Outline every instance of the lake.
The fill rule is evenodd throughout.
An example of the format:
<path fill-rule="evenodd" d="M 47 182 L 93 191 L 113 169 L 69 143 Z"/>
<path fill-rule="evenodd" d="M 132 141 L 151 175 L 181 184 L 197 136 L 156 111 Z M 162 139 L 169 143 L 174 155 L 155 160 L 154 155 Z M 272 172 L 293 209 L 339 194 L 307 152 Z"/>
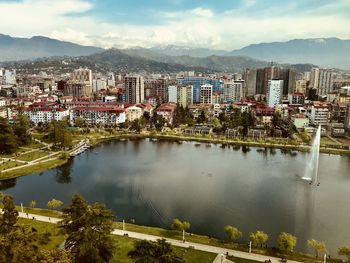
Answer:
<path fill-rule="evenodd" d="M 293 153 L 277 149 L 272 149 L 237 147 L 223 147 L 219 145 L 190 142 L 179 143 L 168 141 L 153 142 L 147 139 L 131 141 L 114 141 L 102 143 L 74 158 L 63 166 L 40 173 L 2 182 L 0 186 L 3 191 L 14 196 L 16 202 L 27 204 L 34 199 L 39 207 L 45 207 L 48 200 L 56 198 L 67 204 L 74 193 L 79 192 L 90 202 L 102 202 L 116 214 L 118 220 L 135 220 L 136 224 L 169 228 L 174 217 L 189 221 L 191 225 L 190 232 L 221 238 L 225 238 L 223 227 L 228 224 L 238 227 L 244 234 L 242 242 L 248 242 L 248 235 L 250 231 L 262 230 L 269 234 L 269 244 L 274 244 L 279 233 L 283 231 L 297 235 L 298 250 L 306 251 L 306 241 L 311 238 L 325 241 L 332 256 L 336 256 L 336 249 L 341 246 L 350 244 L 350 157 L 344 156 L 320 154 L 319 175 L 320 187 L 312 186 L 300 179 L 304 172 L 309 153 Z"/>

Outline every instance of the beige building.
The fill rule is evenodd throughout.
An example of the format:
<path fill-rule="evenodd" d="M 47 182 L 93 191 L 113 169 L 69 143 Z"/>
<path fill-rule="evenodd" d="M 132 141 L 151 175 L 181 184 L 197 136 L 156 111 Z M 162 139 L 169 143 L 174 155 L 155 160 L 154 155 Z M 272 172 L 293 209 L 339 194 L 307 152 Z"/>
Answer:
<path fill-rule="evenodd" d="M 133 76 L 129 76 L 125 77 L 124 84 L 125 84 L 126 100 L 127 103 L 135 104 L 144 102 L 144 80 L 142 76 L 138 76 L 137 75 Z"/>
<path fill-rule="evenodd" d="M 131 122 L 133 121 L 141 118 L 143 113 L 142 114 L 142 109 L 136 106 L 132 106 L 125 109 L 126 116 L 126 119 Z"/>

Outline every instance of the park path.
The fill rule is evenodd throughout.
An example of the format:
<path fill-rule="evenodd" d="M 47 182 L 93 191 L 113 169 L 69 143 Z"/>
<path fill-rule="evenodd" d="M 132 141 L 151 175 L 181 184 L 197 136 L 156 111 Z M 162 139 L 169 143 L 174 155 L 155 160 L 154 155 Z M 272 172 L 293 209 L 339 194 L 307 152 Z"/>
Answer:
<path fill-rule="evenodd" d="M 221 263 L 221 254 L 227 254 L 237 257 L 252 260 L 263 262 L 270 259 L 272 263 L 280 263 L 280 258 L 272 257 L 267 256 L 263 255 L 228 249 L 207 245 L 196 243 L 172 239 L 163 238 L 168 242 L 175 246 L 186 248 L 190 247 L 199 250 L 214 253 L 220 255 L 219 261 L 214 261 L 214 263 Z M 114 229 L 111 234 L 115 235 L 122 236 L 126 235 L 131 238 L 143 240 L 155 241 L 158 239 L 162 239 L 163 237 L 134 232 Z M 53 223 L 57 224 L 61 219 L 52 217 L 38 215 L 36 214 L 30 214 L 19 212 L 19 217 L 24 218 L 32 219 L 44 222 Z M 297 261 L 288 260 L 288 263 L 301 263 Z M 223 261 L 227 263 L 231 261 L 229 261 Z M 2 212 L 1 208 L 0 212 Z"/>
<path fill-rule="evenodd" d="M 233 263 L 233 262 L 225 258 L 225 255 L 221 254 L 218 254 L 216 258 L 214 259 L 213 263 Z"/>

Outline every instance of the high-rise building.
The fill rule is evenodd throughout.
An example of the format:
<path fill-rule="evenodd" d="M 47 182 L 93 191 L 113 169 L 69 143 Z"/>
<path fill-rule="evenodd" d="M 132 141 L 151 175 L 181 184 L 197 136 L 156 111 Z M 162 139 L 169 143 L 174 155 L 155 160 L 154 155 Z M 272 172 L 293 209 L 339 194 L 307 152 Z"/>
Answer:
<path fill-rule="evenodd" d="M 168 102 L 170 102 L 177 103 L 178 101 L 178 87 L 173 85 L 168 87 Z"/>
<path fill-rule="evenodd" d="M 107 75 L 107 86 L 111 87 L 115 87 L 115 80 L 114 73 L 112 72 L 108 72 Z"/>
<path fill-rule="evenodd" d="M 200 91 L 200 103 L 203 104 L 213 104 L 213 86 L 209 84 L 205 84 L 201 86 Z"/>
<path fill-rule="evenodd" d="M 349 102 L 347 109 L 347 113 L 345 121 L 345 125 L 346 129 L 350 132 L 350 104 Z"/>
<path fill-rule="evenodd" d="M 193 103 L 200 103 L 200 94 L 201 86 L 207 84 L 212 85 L 213 89 L 213 92 L 218 92 L 222 94 L 223 92 L 223 81 L 219 79 L 214 79 L 202 77 L 186 77 L 182 78 L 178 78 L 177 81 L 178 84 L 187 85 L 192 85 L 193 87 Z"/>
<path fill-rule="evenodd" d="M 178 86 L 177 93 L 177 102 L 178 102 L 180 106 L 187 107 L 192 104 L 193 104 L 193 87 L 190 85 L 186 85 L 184 86 Z"/>
<path fill-rule="evenodd" d="M 256 94 L 265 94 L 264 91 L 264 75 L 265 77 L 264 69 L 257 69 L 256 82 Z"/>
<path fill-rule="evenodd" d="M 296 71 L 293 69 L 282 69 L 280 72 L 280 79 L 282 79 L 284 84 L 283 89 L 283 95 L 287 95 L 293 93 L 295 88 L 296 80 Z"/>
<path fill-rule="evenodd" d="M 241 100 L 243 96 L 243 82 L 241 81 L 227 80 L 229 81 L 224 82 L 224 102 L 227 103 L 237 102 Z"/>
<path fill-rule="evenodd" d="M 126 102 L 132 104 L 143 103 L 144 99 L 144 82 L 143 77 L 135 75 L 133 76 L 126 76 L 124 81 L 126 97 Z"/>
<path fill-rule="evenodd" d="M 283 88 L 283 80 L 269 80 L 268 84 L 267 101 L 269 107 L 275 107 L 281 103 Z"/>
<path fill-rule="evenodd" d="M 328 93 L 333 91 L 333 82 L 334 74 L 332 70 L 326 69 L 320 69 L 319 71 L 318 90 L 318 95 L 321 96 L 326 96 Z"/>
<path fill-rule="evenodd" d="M 257 78 L 257 70 L 255 69 L 248 69 L 244 72 L 243 77 L 244 81 L 245 79 L 245 85 L 246 89 L 245 94 L 246 92 L 246 96 L 253 96 L 256 94 Z"/>
<path fill-rule="evenodd" d="M 4 75 L 5 84 L 11 85 L 15 85 L 16 83 L 16 70 L 5 70 Z"/>
<path fill-rule="evenodd" d="M 318 88 L 319 74 L 319 68 L 312 68 L 311 71 L 310 77 L 309 88 L 313 88 L 316 89 Z"/>
<path fill-rule="evenodd" d="M 296 81 L 295 90 L 293 90 L 297 93 L 303 93 L 304 95 L 308 92 L 306 92 L 307 86 L 307 81 L 305 80 L 298 80 Z"/>
<path fill-rule="evenodd" d="M 276 80 L 281 79 L 281 69 L 278 67 L 272 65 L 272 66 L 264 68 L 264 80 L 263 93 L 261 94 L 266 94 L 269 86 L 269 81 L 272 80 Z"/>
<path fill-rule="evenodd" d="M 82 84 L 89 85 L 91 88 L 92 86 L 92 72 L 90 69 L 84 68 L 86 69 L 80 68 L 75 70 L 74 70 L 71 77 L 72 82 L 76 84 Z"/>

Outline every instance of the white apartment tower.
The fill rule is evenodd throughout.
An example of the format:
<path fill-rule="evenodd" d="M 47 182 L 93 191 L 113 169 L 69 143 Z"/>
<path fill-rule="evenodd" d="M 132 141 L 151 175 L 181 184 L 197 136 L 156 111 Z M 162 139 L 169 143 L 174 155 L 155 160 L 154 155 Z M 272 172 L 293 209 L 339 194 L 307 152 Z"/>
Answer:
<path fill-rule="evenodd" d="M 204 84 L 206 85 L 202 85 L 200 91 L 200 103 L 203 104 L 213 104 L 213 86 L 209 84 Z"/>
<path fill-rule="evenodd" d="M 269 80 L 268 82 L 267 101 L 269 107 L 275 107 L 281 103 L 283 88 L 283 80 Z"/>
<path fill-rule="evenodd" d="M 326 96 L 328 93 L 333 91 L 333 80 L 334 74 L 332 70 L 326 69 L 320 69 L 319 71 L 318 90 L 318 95 L 321 96 Z"/>
<path fill-rule="evenodd" d="M 126 102 L 129 103 L 134 104 L 143 103 L 144 101 L 144 80 L 142 76 L 135 75 L 133 76 L 126 76 L 124 82 L 125 86 L 126 98 Z"/>
<path fill-rule="evenodd" d="M 236 102 L 240 101 L 243 96 L 243 82 L 241 81 L 234 81 L 230 80 L 224 83 L 224 102 L 227 103 Z"/>
<path fill-rule="evenodd" d="M 309 87 L 312 88 L 318 89 L 319 75 L 320 71 L 319 73 L 319 68 L 312 68 L 311 71 Z"/>

